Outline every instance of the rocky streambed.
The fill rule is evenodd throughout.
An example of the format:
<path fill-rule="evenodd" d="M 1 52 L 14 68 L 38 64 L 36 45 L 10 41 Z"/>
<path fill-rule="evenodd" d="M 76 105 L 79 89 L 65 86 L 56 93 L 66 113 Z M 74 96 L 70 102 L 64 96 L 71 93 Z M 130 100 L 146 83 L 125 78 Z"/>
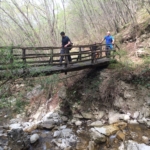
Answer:
<path fill-rule="evenodd" d="M 43 117 L 40 121 L 34 122 L 24 122 L 20 120 L 22 119 L 16 118 L 10 120 L 9 125 L 0 127 L 0 150 L 26 150 L 24 149 L 31 150 L 150 150 L 150 128 L 145 124 L 140 124 L 136 121 L 134 121 L 128 116 L 124 116 L 124 121 L 122 118 L 120 121 L 110 124 L 106 123 L 102 120 L 96 120 L 94 121 L 90 119 L 76 119 L 78 118 L 69 119 L 65 116 L 62 115 L 57 112 L 50 112 Z M 113 115 L 110 119 L 116 115 Z"/>

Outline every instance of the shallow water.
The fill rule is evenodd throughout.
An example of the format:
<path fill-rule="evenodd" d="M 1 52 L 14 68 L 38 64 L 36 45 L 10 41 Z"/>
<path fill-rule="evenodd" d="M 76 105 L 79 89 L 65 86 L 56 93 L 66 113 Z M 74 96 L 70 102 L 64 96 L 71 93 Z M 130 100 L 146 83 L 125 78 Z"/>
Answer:
<path fill-rule="evenodd" d="M 146 136 L 150 138 L 150 129 L 143 125 L 134 125 L 128 124 L 128 126 L 122 131 L 124 132 L 126 136 L 125 140 L 133 140 L 138 142 L 139 143 L 143 143 L 142 140 L 142 136 Z M 55 150 L 55 147 L 57 147 L 53 144 L 51 142 L 53 138 L 53 133 L 52 131 L 44 130 L 35 130 L 34 133 L 38 133 L 40 135 L 40 139 L 38 143 L 36 144 L 31 145 L 30 150 Z M 77 135 L 79 137 L 79 141 L 81 142 L 77 142 L 77 143 L 76 147 L 72 147 L 73 150 L 75 150 L 77 146 L 78 150 L 82 150 L 86 149 L 88 145 L 90 140 L 89 131 L 89 127 L 83 126 L 82 127 L 81 132 L 78 132 L 78 134 L 76 133 L 77 129 L 76 127 L 72 127 L 73 130 Z M 103 144 L 96 145 L 95 150 L 117 150 L 120 145 L 120 143 L 123 141 L 116 139 L 114 134 L 111 138 L 108 138 L 108 142 L 107 142 Z"/>
<path fill-rule="evenodd" d="M 31 145 L 29 150 L 60 150 L 60 149 L 56 147 L 56 145 L 51 141 L 55 138 L 53 138 L 53 132 L 56 130 L 49 131 L 51 130 L 35 130 L 30 134 L 36 133 L 40 135 L 40 138 L 38 142 L 34 144 Z M 143 143 L 142 140 L 142 136 L 146 136 L 146 137 L 150 138 L 150 128 L 148 128 L 144 125 L 142 125 L 128 124 L 128 125 L 122 132 L 126 133 L 125 134 L 125 140 L 131 140 L 135 141 L 139 143 Z M 82 150 L 86 149 L 89 144 L 90 139 L 89 130 L 90 129 L 85 123 L 80 129 L 75 126 L 70 126 L 66 127 L 72 129 L 75 134 L 79 137 L 78 140 L 77 145 L 72 146 L 72 150 L 76 150 L 77 147 L 77 150 Z M 95 148 L 95 150 L 118 150 L 118 146 L 119 148 L 120 144 L 122 141 L 117 139 L 115 135 L 113 135 L 109 137 L 106 143 L 96 145 Z M 2 144 L 7 143 L 7 137 L 0 137 L 0 142 L 1 146 Z"/>

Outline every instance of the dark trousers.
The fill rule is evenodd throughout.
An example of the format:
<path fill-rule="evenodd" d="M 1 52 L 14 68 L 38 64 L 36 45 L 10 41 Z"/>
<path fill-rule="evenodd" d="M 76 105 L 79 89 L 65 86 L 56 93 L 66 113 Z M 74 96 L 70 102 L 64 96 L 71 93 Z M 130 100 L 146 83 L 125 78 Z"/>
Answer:
<path fill-rule="evenodd" d="M 110 57 L 111 53 L 111 49 L 112 50 L 109 46 L 106 46 L 106 53 L 105 51 L 106 57 Z"/>
<path fill-rule="evenodd" d="M 60 54 L 66 54 L 64 53 L 69 54 L 69 49 L 67 48 L 63 48 L 60 50 Z M 60 62 L 61 64 L 64 59 L 64 56 L 60 56 Z M 72 60 L 70 55 L 66 56 L 68 57 L 68 61 L 71 62 Z"/>

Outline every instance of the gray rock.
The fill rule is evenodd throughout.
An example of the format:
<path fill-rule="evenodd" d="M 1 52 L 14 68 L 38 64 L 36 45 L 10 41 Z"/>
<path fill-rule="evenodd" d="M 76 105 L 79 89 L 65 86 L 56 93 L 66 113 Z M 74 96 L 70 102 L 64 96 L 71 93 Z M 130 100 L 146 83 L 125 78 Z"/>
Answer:
<path fill-rule="evenodd" d="M 6 146 L 4 146 L 4 150 L 8 150 L 8 147 Z"/>
<path fill-rule="evenodd" d="M 54 138 L 55 136 L 55 138 L 60 136 L 61 135 L 61 131 L 55 131 L 53 135 Z"/>
<path fill-rule="evenodd" d="M 116 112 L 112 111 L 110 111 L 108 116 L 109 120 L 109 124 L 112 124 L 120 121 L 120 119 L 123 119 L 124 115 L 125 114 L 120 114 Z"/>
<path fill-rule="evenodd" d="M 10 146 L 11 150 L 23 150 L 21 149 L 25 150 L 28 150 L 29 146 L 30 148 L 30 143 L 29 136 L 24 132 L 23 131 L 20 127 L 19 129 L 13 129 L 7 133 L 8 139 L 8 145 Z"/>
<path fill-rule="evenodd" d="M 145 122 L 148 127 L 150 127 L 150 121 L 148 120 Z"/>
<path fill-rule="evenodd" d="M 65 125 L 61 126 L 60 125 L 60 129 L 66 129 L 67 126 Z"/>
<path fill-rule="evenodd" d="M 126 141 L 125 144 L 125 149 L 123 150 L 150 150 L 150 146 L 143 144 L 139 144 L 136 142 L 129 140 L 130 141 Z"/>
<path fill-rule="evenodd" d="M 1 146 L 0 149 L 0 150 L 4 150 Z"/>
<path fill-rule="evenodd" d="M 117 126 L 109 125 L 108 126 L 98 127 L 93 128 L 98 132 L 104 135 L 109 136 L 116 133 L 119 129 Z"/>
<path fill-rule="evenodd" d="M 150 139 L 148 137 L 144 136 L 142 136 L 142 140 L 145 144 L 149 144 L 150 143 Z"/>
<path fill-rule="evenodd" d="M 54 120 L 52 119 L 47 120 L 43 121 L 41 125 L 43 128 L 50 129 L 54 128 L 55 124 Z"/>
<path fill-rule="evenodd" d="M 78 114 L 74 114 L 73 117 L 75 118 L 79 118 L 80 119 L 84 118 L 82 115 Z"/>
<path fill-rule="evenodd" d="M 138 118 L 140 114 L 139 111 L 136 111 L 135 113 L 134 111 L 133 118 L 136 119 Z"/>
<path fill-rule="evenodd" d="M 130 120 L 130 116 L 128 114 L 124 114 L 123 118 L 121 118 L 125 121 L 126 121 Z"/>
<path fill-rule="evenodd" d="M 99 127 L 103 126 L 103 123 L 100 121 L 97 121 L 92 123 L 88 126 Z"/>
<path fill-rule="evenodd" d="M 16 124 L 12 124 L 9 126 L 10 130 L 15 129 L 22 128 L 21 125 L 22 124 L 17 123 Z"/>
<path fill-rule="evenodd" d="M 82 125 L 82 121 L 76 121 L 75 124 L 77 126 L 81 126 Z"/>
<path fill-rule="evenodd" d="M 104 111 L 100 111 L 95 114 L 95 118 L 98 120 L 102 119 L 102 118 L 105 114 L 105 112 Z"/>
<path fill-rule="evenodd" d="M 67 120 L 69 119 L 65 116 L 62 116 L 61 119 L 65 122 L 69 121 Z"/>
<path fill-rule="evenodd" d="M 106 141 L 106 137 L 95 129 L 93 128 L 90 129 L 90 134 L 91 138 L 94 142 L 98 144 L 101 143 L 105 142 Z"/>
<path fill-rule="evenodd" d="M 88 150 L 95 150 L 95 142 L 94 141 L 90 141 L 88 146 Z"/>
<path fill-rule="evenodd" d="M 139 124 L 137 120 L 136 119 L 134 120 L 129 120 L 128 123 L 131 124 Z"/>
<path fill-rule="evenodd" d="M 61 131 L 61 137 L 63 138 L 70 137 L 72 133 L 72 130 L 68 128 L 64 129 Z"/>
<path fill-rule="evenodd" d="M 39 136 L 38 134 L 33 134 L 32 136 L 31 134 L 30 141 L 31 145 L 32 144 L 38 141 L 40 137 Z"/>
<path fill-rule="evenodd" d="M 56 119 L 60 118 L 59 114 L 55 112 L 54 113 L 50 113 L 46 114 L 46 118 L 49 119 L 55 118 Z"/>
<path fill-rule="evenodd" d="M 14 118 L 10 120 L 9 123 L 12 124 L 16 124 L 21 122 L 21 119 L 19 118 Z"/>
<path fill-rule="evenodd" d="M 88 119 L 90 119 L 94 116 L 90 113 L 84 112 L 81 112 L 83 117 L 83 118 Z"/>

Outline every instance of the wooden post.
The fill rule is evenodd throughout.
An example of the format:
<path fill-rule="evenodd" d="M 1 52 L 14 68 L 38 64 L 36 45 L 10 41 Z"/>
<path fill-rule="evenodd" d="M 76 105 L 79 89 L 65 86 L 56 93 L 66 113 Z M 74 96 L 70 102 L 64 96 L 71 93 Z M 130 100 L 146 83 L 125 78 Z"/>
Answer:
<path fill-rule="evenodd" d="M 79 59 L 81 62 L 81 47 L 79 47 Z"/>
<path fill-rule="evenodd" d="M 94 61 L 94 55 L 92 47 L 90 45 L 91 55 L 91 62 L 93 65 Z"/>
<path fill-rule="evenodd" d="M 100 59 L 102 56 L 102 45 L 100 45 Z"/>
<path fill-rule="evenodd" d="M 50 60 L 50 64 L 53 64 L 53 49 L 51 49 L 51 53 Z"/>
<path fill-rule="evenodd" d="M 10 51 L 10 63 L 12 66 L 13 62 L 13 48 L 11 48 Z"/>
<path fill-rule="evenodd" d="M 26 73 L 26 49 L 22 49 L 22 54 L 23 66 L 23 73 Z"/>

